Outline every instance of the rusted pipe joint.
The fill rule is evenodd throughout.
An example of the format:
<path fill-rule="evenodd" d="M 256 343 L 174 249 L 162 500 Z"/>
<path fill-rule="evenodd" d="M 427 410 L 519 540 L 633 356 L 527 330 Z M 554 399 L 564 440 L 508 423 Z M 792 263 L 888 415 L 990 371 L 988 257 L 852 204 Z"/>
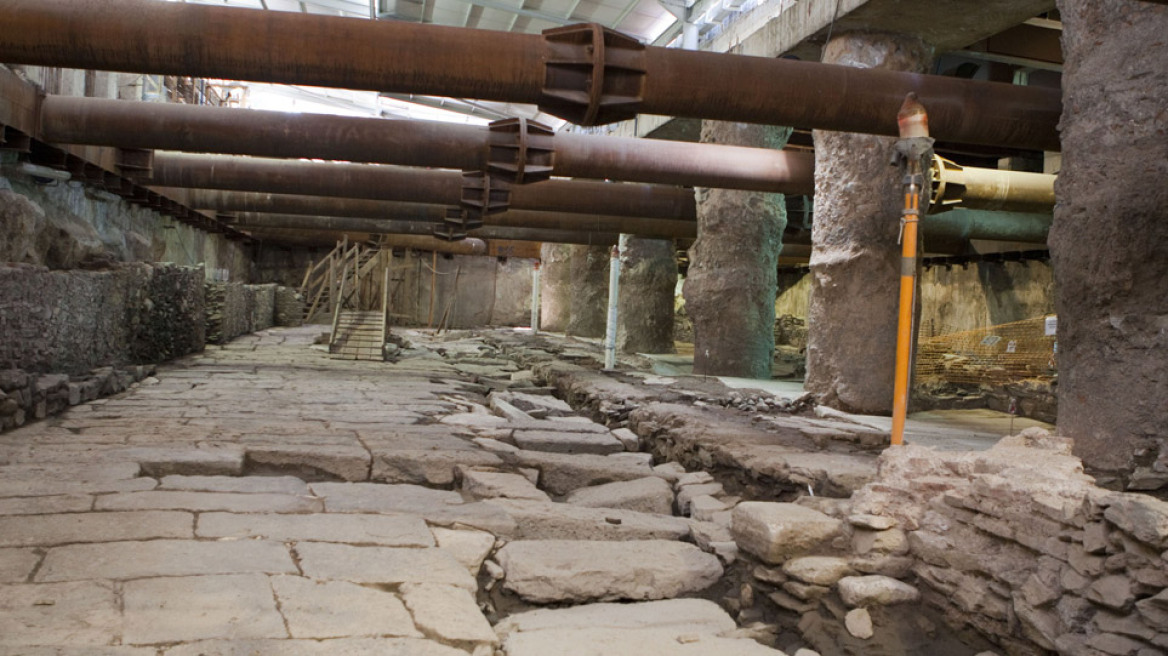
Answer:
<path fill-rule="evenodd" d="M 538 104 L 541 110 L 583 126 L 601 125 L 635 118 L 642 100 L 645 74 L 644 45 L 631 37 L 591 22 L 543 31 L 547 51 L 545 82 Z"/>
<path fill-rule="evenodd" d="M 511 184 L 527 184 L 548 180 L 553 172 L 555 152 L 553 145 L 554 131 L 548 126 L 523 118 L 511 118 L 493 122 L 489 126 L 489 137 L 486 170 L 495 178 Z"/>
<path fill-rule="evenodd" d="M 478 171 L 465 171 L 462 176 L 462 194 L 460 202 L 460 206 L 465 212 L 469 220 L 481 222 L 483 216 L 505 212 L 510 207 L 510 186 L 507 182 L 497 179 L 489 173 Z"/>

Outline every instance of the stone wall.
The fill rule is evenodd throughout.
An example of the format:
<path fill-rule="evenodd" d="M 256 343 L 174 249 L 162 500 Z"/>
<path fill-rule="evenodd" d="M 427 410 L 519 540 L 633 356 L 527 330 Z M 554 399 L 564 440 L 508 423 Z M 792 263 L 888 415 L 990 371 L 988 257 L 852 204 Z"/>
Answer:
<path fill-rule="evenodd" d="M 16 369 L 0 370 L 0 431 L 22 426 L 29 420 L 40 419 L 60 413 L 69 407 L 121 392 L 156 372 L 154 365 L 126 365 L 118 367 L 101 367 L 82 374 L 69 375 L 61 374 L 35 374 Z"/>
<path fill-rule="evenodd" d="M 1033 428 L 982 453 L 943 453 L 912 447 L 891 450 L 882 457 L 879 481 L 858 492 L 853 501 L 852 513 L 892 518 L 907 535 L 913 570 L 925 602 L 941 610 L 951 624 L 972 627 L 1011 654 L 1041 654 L 1053 649 L 1061 654 L 1152 654 L 1168 647 L 1168 558 L 1168 504 L 1141 494 L 1108 492 L 1083 473 L 1082 463 L 1070 454 L 1070 440 L 1052 437 Z"/>
<path fill-rule="evenodd" d="M 277 286 L 275 296 L 274 321 L 277 326 L 299 326 L 303 325 L 304 314 L 306 310 L 304 298 L 297 289 L 283 286 Z"/>
<path fill-rule="evenodd" d="M 984 452 L 944 452 L 913 446 L 888 448 L 880 458 L 878 477 L 845 501 L 805 496 L 796 503 L 743 502 L 734 509 L 732 531 L 749 560 L 753 595 L 799 615 L 798 632 L 821 653 L 861 656 L 972 655 L 986 651 L 1009 656 L 1152 656 L 1168 648 L 1168 504 L 1142 494 L 1109 492 L 1097 486 L 1070 451 L 1070 441 L 1033 428 Z"/>
<path fill-rule="evenodd" d="M 238 283 L 224 283 L 206 282 L 205 287 L 206 306 L 205 319 L 207 344 L 224 344 L 241 335 L 267 329 L 275 325 L 286 325 L 277 322 L 277 298 L 282 288 L 274 284 L 256 285 L 246 285 Z M 302 322 L 302 316 L 293 318 L 297 325 Z"/>
<path fill-rule="evenodd" d="M 169 265 L 126 264 L 99 271 L 74 270 L 57 272 L 31 265 L 0 265 L 0 348 L 0 369 L 17 369 L 39 373 L 78 373 L 103 365 L 158 362 L 201 350 L 204 338 L 201 317 L 203 312 L 202 269 Z"/>

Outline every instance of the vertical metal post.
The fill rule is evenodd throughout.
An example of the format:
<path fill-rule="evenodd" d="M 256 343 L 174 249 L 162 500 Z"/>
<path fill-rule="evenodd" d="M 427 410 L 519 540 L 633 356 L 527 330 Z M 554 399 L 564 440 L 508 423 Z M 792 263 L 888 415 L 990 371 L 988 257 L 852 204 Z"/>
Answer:
<path fill-rule="evenodd" d="M 535 260 L 532 272 L 532 289 L 531 312 L 531 327 L 534 335 L 539 332 L 540 324 L 541 284 L 540 260 Z"/>
<path fill-rule="evenodd" d="M 904 209 L 901 218 L 902 232 L 901 237 L 902 249 L 898 322 L 894 384 L 892 445 L 903 445 L 909 398 L 912 362 L 918 257 L 918 227 L 920 216 L 920 199 L 924 184 L 922 160 L 931 161 L 933 140 L 929 138 L 928 119 L 925 109 L 918 101 L 915 93 L 909 93 L 897 116 L 901 138 L 896 145 L 898 157 L 906 162 Z"/>
<path fill-rule="evenodd" d="M 627 235 L 622 234 L 620 238 L 620 245 L 613 246 L 611 251 L 607 321 L 605 344 L 605 370 L 611 370 L 615 368 L 618 314 L 620 264 L 620 257 L 621 247 L 627 240 Z"/>

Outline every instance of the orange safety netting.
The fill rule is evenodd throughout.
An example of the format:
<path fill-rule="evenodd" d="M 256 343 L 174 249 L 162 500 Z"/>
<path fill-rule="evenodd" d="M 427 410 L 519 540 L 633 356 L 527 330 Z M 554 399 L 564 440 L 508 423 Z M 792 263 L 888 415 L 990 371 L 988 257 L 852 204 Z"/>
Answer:
<path fill-rule="evenodd" d="M 1048 321 L 1054 317 L 1040 317 L 978 329 L 926 337 L 924 329 L 919 339 L 915 367 L 916 383 L 938 383 L 999 384 L 1029 378 L 1053 378 L 1057 372 L 1057 344 L 1055 335 L 1048 335 Z"/>

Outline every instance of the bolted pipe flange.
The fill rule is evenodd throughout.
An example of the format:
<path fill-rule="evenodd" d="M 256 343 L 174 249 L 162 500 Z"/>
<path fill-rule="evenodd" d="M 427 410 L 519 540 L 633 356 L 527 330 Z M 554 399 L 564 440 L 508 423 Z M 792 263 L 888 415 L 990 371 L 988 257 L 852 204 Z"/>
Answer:
<path fill-rule="evenodd" d="M 116 152 L 116 167 L 125 177 L 137 180 L 144 179 L 149 179 L 153 169 L 153 160 L 154 154 L 153 150 L 118 148 Z"/>
<path fill-rule="evenodd" d="M 523 118 L 510 118 L 490 123 L 487 162 L 487 171 L 496 178 L 512 184 L 523 184 L 544 181 L 550 178 L 554 162 L 554 149 L 552 145 L 553 130 L 545 125 Z"/>
<path fill-rule="evenodd" d="M 483 216 L 504 212 L 509 208 L 510 200 L 510 185 L 504 181 L 493 177 L 490 173 L 479 171 L 464 171 L 462 175 L 462 193 L 460 205 L 471 219 L 480 221 Z"/>
<path fill-rule="evenodd" d="M 433 236 L 444 241 L 459 241 L 467 238 L 467 233 L 448 224 L 444 224 L 434 228 L 432 232 Z"/>
<path fill-rule="evenodd" d="M 964 167 L 934 154 L 929 172 L 932 194 L 931 213 L 941 213 L 961 206 L 966 192 Z"/>
<path fill-rule="evenodd" d="M 483 226 L 483 222 L 481 214 L 473 213 L 462 207 L 451 207 L 447 209 L 444 221 L 444 225 L 463 231 L 472 230 Z"/>
<path fill-rule="evenodd" d="M 644 45 L 633 38 L 594 23 L 550 29 L 543 32 L 548 54 L 545 69 L 545 82 L 538 104 L 541 110 L 583 126 L 601 125 L 631 119 L 637 115 L 642 100 L 645 74 Z"/>

